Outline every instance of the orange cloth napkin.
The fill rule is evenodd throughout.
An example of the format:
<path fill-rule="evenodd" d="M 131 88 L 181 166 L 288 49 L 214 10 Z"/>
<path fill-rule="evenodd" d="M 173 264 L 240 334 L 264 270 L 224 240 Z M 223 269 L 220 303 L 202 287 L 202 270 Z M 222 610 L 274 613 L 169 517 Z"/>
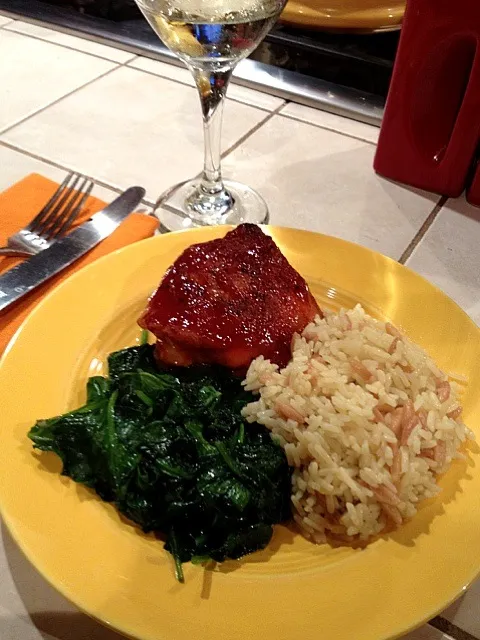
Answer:
<path fill-rule="evenodd" d="M 46 294 L 74 272 L 102 256 L 131 243 L 152 236 L 159 223 L 154 217 L 143 214 L 133 213 L 107 238 L 68 268 L 29 294 L 0 313 L 0 355 L 2 354 L 9 341 L 21 323 L 42 298 Z M 41 209 L 58 187 L 56 183 L 38 174 L 31 174 L 0 194 L 0 247 L 5 245 L 8 237 L 24 227 Z M 92 196 L 87 200 L 84 208 L 76 221 L 75 226 L 80 225 L 105 206 L 104 202 Z M 0 275 L 24 259 L 0 256 Z"/>

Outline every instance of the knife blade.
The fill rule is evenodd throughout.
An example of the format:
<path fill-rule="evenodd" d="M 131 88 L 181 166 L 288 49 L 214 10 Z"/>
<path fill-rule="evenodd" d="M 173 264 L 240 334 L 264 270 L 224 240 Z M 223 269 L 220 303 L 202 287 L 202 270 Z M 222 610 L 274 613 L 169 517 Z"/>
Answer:
<path fill-rule="evenodd" d="M 130 187 L 105 208 L 95 214 L 86 222 L 78 227 L 68 235 L 56 241 L 48 248 L 31 257 L 24 262 L 14 267 L 0 277 L 0 311 L 36 288 L 74 262 L 112 233 L 120 224 L 137 206 L 145 195 L 145 190 L 140 187 Z"/>

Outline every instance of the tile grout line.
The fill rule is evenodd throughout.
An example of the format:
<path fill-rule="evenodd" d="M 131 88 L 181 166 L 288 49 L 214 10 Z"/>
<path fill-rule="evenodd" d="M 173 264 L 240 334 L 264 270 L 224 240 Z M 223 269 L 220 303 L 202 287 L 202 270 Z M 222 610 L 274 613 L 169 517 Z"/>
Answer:
<path fill-rule="evenodd" d="M 4 147 L 38 161 L 58 169 L 66 172 L 73 171 L 80 173 L 93 181 L 95 185 L 109 190 L 118 194 L 123 194 L 124 189 L 115 186 L 95 177 L 94 175 L 88 175 L 81 171 L 71 166 L 63 165 L 47 158 L 33 153 L 27 150 L 5 141 L 0 140 L 0 147 Z M 149 198 L 144 198 L 139 202 L 143 205 L 151 209 L 154 207 L 154 202 L 147 199 Z"/>
<path fill-rule="evenodd" d="M 292 103 L 293 102 L 289 99 L 284 99 L 283 104 L 280 105 L 277 111 L 277 116 L 278 114 L 282 115 L 282 113 L 281 113 L 286 107 Z"/>
<path fill-rule="evenodd" d="M 441 196 L 411 241 L 398 260 L 399 264 L 405 264 L 406 262 L 411 256 L 413 252 L 430 228 L 437 217 L 440 211 L 448 200 L 448 196 Z"/>
<path fill-rule="evenodd" d="M 221 154 L 221 160 L 223 164 L 223 160 L 233 151 L 267 122 L 284 108 L 289 101 L 285 101 L 274 110 L 270 112 L 258 123 L 244 134 L 234 143 L 224 151 Z M 158 205 L 158 199 L 154 206 L 154 210 L 163 208 L 172 212 L 177 213 L 176 209 L 172 207 L 168 204 L 168 200 L 176 191 L 181 184 L 175 186 L 169 195 L 164 199 L 160 205 Z M 191 178 L 191 180 L 198 180 L 202 177 L 203 169 Z M 222 167 L 222 177 L 224 177 L 223 170 L 223 165 Z"/>
<path fill-rule="evenodd" d="M 288 114 L 279 114 L 284 118 L 305 124 L 311 126 L 357 140 L 371 145 L 376 147 L 377 143 L 357 135 L 337 130 L 328 126 L 301 119 L 299 117 Z M 323 110 L 322 109 L 316 108 L 315 111 L 322 111 L 326 113 L 331 113 Z M 360 124 L 364 124 L 367 126 L 375 126 L 360 122 Z M 301 104 L 294 101 L 287 101 L 296 104 Z M 349 120 L 351 119 L 344 116 L 339 116 Z"/>
<path fill-rule="evenodd" d="M 225 158 L 266 123 L 282 109 L 286 105 L 281 103 L 275 110 L 268 113 L 265 118 L 264 118 L 250 129 L 244 134 L 235 142 L 229 147 L 221 153 L 221 159 L 222 163 Z M 203 169 L 196 174 L 190 179 L 197 180 L 201 178 L 203 174 Z M 222 168 L 222 177 L 224 177 L 223 174 L 223 165 Z M 173 195 L 173 192 L 169 195 Z M 168 198 L 166 200 L 168 203 Z"/>
<path fill-rule="evenodd" d="M 134 68 L 135 67 L 130 67 L 130 63 L 137 59 L 139 56 L 136 54 L 132 54 L 132 57 L 125 61 L 126 62 L 121 63 L 121 67 L 122 66 L 130 68 Z"/>
<path fill-rule="evenodd" d="M 7 32 L 22 36 L 59 47 L 87 55 L 87 56 L 122 65 L 126 64 L 134 59 L 135 54 L 132 54 L 132 57 L 122 63 L 107 57 L 82 50 L 69 45 L 49 40 L 36 35 L 27 33 L 10 28 L 6 29 L 11 23 L 2 26 Z M 91 42 L 115 49 L 121 51 L 126 51 L 121 49 L 120 49 L 92 41 L 77 35 L 67 34 L 64 32 L 31 22 L 26 22 L 26 24 L 31 24 L 34 26 L 39 26 L 53 32 L 71 36 Z M 13 20 L 12 23 L 17 22 L 17 20 Z"/>
<path fill-rule="evenodd" d="M 254 134 L 267 123 L 283 109 L 286 104 L 285 101 L 272 111 L 268 112 L 266 116 L 262 120 L 256 124 L 244 134 L 221 154 L 221 159 L 223 160 L 245 142 L 249 138 Z"/>
<path fill-rule="evenodd" d="M 0 131 L 0 140 L 7 133 L 16 127 L 24 123 L 31 118 L 32 118 L 43 112 L 47 109 L 57 104 L 64 99 L 72 95 L 79 90 L 84 88 L 105 77 L 123 66 L 117 62 L 114 67 L 70 91 L 28 115 L 11 125 Z"/>
<path fill-rule="evenodd" d="M 139 68 L 140 67 L 131 66 L 128 62 L 127 66 L 132 69 L 155 77 L 159 77 L 165 80 L 169 80 L 175 83 L 188 87 L 192 89 L 196 89 L 195 84 L 191 84 L 186 81 L 179 79 L 172 78 L 166 75 L 155 73 L 155 72 Z M 148 58 L 144 56 L 138 55 L 137 57 L 142 59 L 151 60 L 154 62 L 159 62 L 162 64 L 167 64 L 174 68 L 188 71 L 186 67 L 183 67 L 158 60 L 152 58 Z"/>
<path fill-rule="evenodd" d="M 4 147 L 11 150 L 60 170 L 68 172 L 69 171 L 73 171 L 81 174 L 95 182 L 96 185 L 113 191 L 118 194 L 122 193 L 122 189 L 114 186 L 96 178 L 92 175 L 87 175 L 74 167 L 61 164 L 47 158 L 31 152 L 6 141 L 0 140 L 0 147 Z M 150 203 L 145 202 L 144 204 L 149 204 Z"/>
<path fill-rule="evenodd" d="M 192 89 L 196 89 L 195 84 L 191 84 L 180 79 L 175 79 L 168 76 L 160 74 L 133 66 L 128 63 L 124 64 L 129 68 L 155 77 L 159 77 Z M 270 108 L 266 107 L 260 106 L 251 102 L 244 101 L 229 95 L 227 90 L 226 99 L 229 100 L 252 107 L 265 112 L 270 112 Z M 154 62 L 159 62 L 163 64 L 167 64 L 172 67 L 182 69 L 184 68 L 179 66 L 144 56 L 138 55 L 137 57 L 141 59 L 151 60 Z M 238 84 L 237 86 L 246 88 L 258 93 L 265 94 L 265 92 L 260 91 Z M 231 84 L 236 84 L 233 80 Z"/>
<path fill-rule="evenodd" d="M 275 115 L 285 106 L 286 102 L 280 105 L 273 111 L 268 113 L 267 116 L 244 134 L 234 143 L 224 151 L 222 152 L 220 157 L 223 164 L 224 159 L 247 139 L 252 135 Z M 177 189 L 174 189 L 158 208 L 162 208 L 175 212 L 175 209 L 171 208 L 169 209 L 168 200 L 169 197 L 174 194 Z M 202 169 L 190 179 L 193 180 L 199 180 L 203 174 L 203 169 Z M 223 165 L 222 168 L 222 177 L 224 177 L 223 172 Z"/>
<path fill-rule="evenodd" d="M 449 635 L 455 640 L 477 640 L 477 638 L 461 628 L 447 620 L 440 615 L 435 617 L 431 620 L 429 622 L 430 625 L 442 633 Z"/>

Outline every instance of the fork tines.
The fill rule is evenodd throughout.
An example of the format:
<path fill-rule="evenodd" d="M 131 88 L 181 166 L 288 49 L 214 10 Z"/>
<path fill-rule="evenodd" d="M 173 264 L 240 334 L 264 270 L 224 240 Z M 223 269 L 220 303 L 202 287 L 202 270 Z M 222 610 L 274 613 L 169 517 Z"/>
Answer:
<path fill-rule="evenodd" d="M 66 177 L 53 195 L 39 213 L 30 223 L 25 229 L 31 232 L 38 234 L 48 240 L 65 234 L 71 226 L 83 207 L 93 188 L 94 182 L 82 175 L 70 172 Z"/>

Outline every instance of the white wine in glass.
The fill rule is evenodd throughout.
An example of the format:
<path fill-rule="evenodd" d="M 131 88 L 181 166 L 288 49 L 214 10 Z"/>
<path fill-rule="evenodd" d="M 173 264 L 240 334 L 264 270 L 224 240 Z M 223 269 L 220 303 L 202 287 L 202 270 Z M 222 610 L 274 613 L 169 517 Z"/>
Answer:
<path fill-rule="evenodd" d="M 250 54 L 258 45 L 276 21 L 287 0 L 135 0 L 154 30 L 168 48 L 172 50 L 187 66 L 192 73 L 200 96 L 204 127 L 204 169 L 201 177 L 172 187 L 168 192 L 168 207 L 162 211 L 161 222 L 166 229 L 173 230 L 197 226 L 246 222 L 261 223 L 268 219 L 267 205 L 261 196 L 248 186 L 232 181 L 223 181 L 221 173 L 221 125 L 224 100 L 232 72 L 238 62 Z M 165 197 L 161 197 L 157 205 L 165 204 Z"/>

